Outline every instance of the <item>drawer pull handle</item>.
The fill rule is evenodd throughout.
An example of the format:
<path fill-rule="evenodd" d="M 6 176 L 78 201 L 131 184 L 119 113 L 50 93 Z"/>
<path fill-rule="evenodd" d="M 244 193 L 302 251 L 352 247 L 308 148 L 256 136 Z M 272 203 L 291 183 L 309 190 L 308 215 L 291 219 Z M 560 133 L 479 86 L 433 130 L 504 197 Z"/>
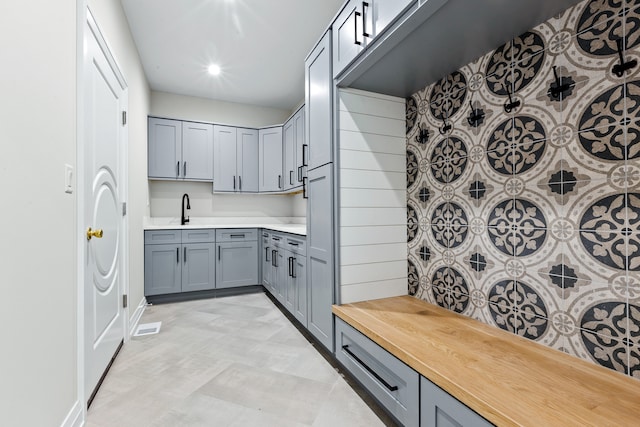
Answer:
<path fill-rule="evenodd" d="M 269 246 L 265 247 L 265 262 L 269 262 L 270 261 L 269 258 L 269 247 L 267 247 Z"/>
<path fill-rule="evenodd" d="M 398 390 L 398 386 L 393 386 L 386 382 L 383 378 L 367 365 L 358 357 L 350 350 L 348 345 L 343 345 L 342 348 L 347 353 L 366 370 L 372 375 L 390 391 L 394 391 Z"/>
<path fill-rule="evenodd" d="M 231 233 L 230 238 L 244 238 L 245 236 L 245 234 L 232 234 Z"/>
<path fill-rule="evenodd" d="M 289 245 L 295 246 L 299 246 L 299 244 L 294 242 L 288 242 Z"/>

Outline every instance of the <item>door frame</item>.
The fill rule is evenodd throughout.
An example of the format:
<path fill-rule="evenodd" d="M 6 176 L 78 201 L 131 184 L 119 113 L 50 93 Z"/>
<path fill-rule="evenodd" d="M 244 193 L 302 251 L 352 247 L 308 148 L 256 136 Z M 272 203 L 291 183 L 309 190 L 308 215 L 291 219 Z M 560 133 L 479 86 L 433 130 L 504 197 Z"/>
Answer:
<path fill-rule="evenodd" d="M 85 359 L 85 309 L 84 305 L 85 285 L 85 236 L 85 204 L 88 202 L 85 197 L 87 173 L 85 166 L 85 116 L 84 112 L 85 82 L 85 63 L 84 44 L 85 38 L 94 34 L 100 47 L 123 89 L 123 96 L 128 111 L 128 85 L 119 65 L 112 52 L 113 52 L 100 29 L 88 5 L 88 0 L 76 0 L 77 15 L 76 30 L 76 192 L 76 254 L 77 274 L 76 278 L 77 296 L 76 344 L 77 356 L 77 400 L 82 410 L 82 420 L 86 419 L 87 409 L 86 405 L 87 391 L 84 384 L 86 364 Z M 119 243 L 120 285 L 122 294 L 129 295 L 129 212 L 121 218 L 122 236 Z M 119 130 L 121 147 L 119 159 L 120 165 L 119 182 L 120 186 L 119 203 L 128 203 L 128 123 Z M 129 305 L 122 312 L 124 342 L 130 341 L 129 320 Z"/>

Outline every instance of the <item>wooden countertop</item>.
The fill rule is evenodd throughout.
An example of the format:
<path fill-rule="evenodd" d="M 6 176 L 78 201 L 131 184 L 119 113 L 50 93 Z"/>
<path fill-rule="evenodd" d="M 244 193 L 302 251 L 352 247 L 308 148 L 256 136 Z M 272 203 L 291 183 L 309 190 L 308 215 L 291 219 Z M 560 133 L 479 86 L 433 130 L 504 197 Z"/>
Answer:
<path fill-rule="evenodd" d="M 605 368 L 576 358 L 472 319 L 408 296 L 402 296 L 332 307 L 334 314 L 358 330 L 408 365 L 497 426 L 640 426 L 640 381 Z"/>

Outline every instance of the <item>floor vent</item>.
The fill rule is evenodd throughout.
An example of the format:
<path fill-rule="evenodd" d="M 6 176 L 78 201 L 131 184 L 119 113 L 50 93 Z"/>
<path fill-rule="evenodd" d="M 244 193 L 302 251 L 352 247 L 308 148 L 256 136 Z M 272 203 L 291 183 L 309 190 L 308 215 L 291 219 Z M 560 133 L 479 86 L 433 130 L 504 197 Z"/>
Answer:
<path fill-rule="evenodd" d="M 161 325 L 162 322 L 155 322 L 153 323 L 141 324 L 137 326 L 136 332 L 132 335 L 135 336 L 142 336 L 155 334 L 159 333 Z"/>

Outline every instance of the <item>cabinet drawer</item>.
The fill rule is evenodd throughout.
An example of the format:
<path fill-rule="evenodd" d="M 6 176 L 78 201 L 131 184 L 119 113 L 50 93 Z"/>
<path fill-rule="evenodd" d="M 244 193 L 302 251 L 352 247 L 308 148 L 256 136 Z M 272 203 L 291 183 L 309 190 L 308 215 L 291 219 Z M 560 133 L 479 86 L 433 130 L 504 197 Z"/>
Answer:
<path fill-rule="evenodd" d="M 217 229 L 216 232 L 216 242 L 218 243 L 222 242 L 245 241 L 258 241 L 257 235 L 258 237 L 257 229 Z"/>
<path fill-rule="evenodd" d="M 490 427 L 494 426 L 482 417 L 449 394 L 427 379 L 421 376 L 421 414 L 420 427 L 440 427 L 453 426 L 476 427 Z"/>
<path fill-rule="evenodd" d="M 306 239 L 300 238 L 291 237 L 287 236 L 285 240 L 286 249 L 290 251 L 295 254 L 304 256 L 306 253 Z"/>
<path fill-rule="evenodd" d="M 340 319 L 336 318 L 335 340 L 336 344 L 336 357 L 353 376 L 403 425 L 417 427 L 419 423 L 419 374 L 352 327 Z"/>
<path fill-rule="evenodd" d="M 215 243 L 215 229 L 187 229 L 182 231 L 182 243 Z"/>
<path fill-rule="evenodd" d="M 145 244 L 180 244 L 182 240 L 181 230 L 146 230 L 145 233 Z"/>
<path fill-rule="evenodd" d="M 272 246 L 280 248 L 285 246 L 286 243 L 284 235 L 276 233 L 272 233 L 271 236 L 271 242 Z"/>

